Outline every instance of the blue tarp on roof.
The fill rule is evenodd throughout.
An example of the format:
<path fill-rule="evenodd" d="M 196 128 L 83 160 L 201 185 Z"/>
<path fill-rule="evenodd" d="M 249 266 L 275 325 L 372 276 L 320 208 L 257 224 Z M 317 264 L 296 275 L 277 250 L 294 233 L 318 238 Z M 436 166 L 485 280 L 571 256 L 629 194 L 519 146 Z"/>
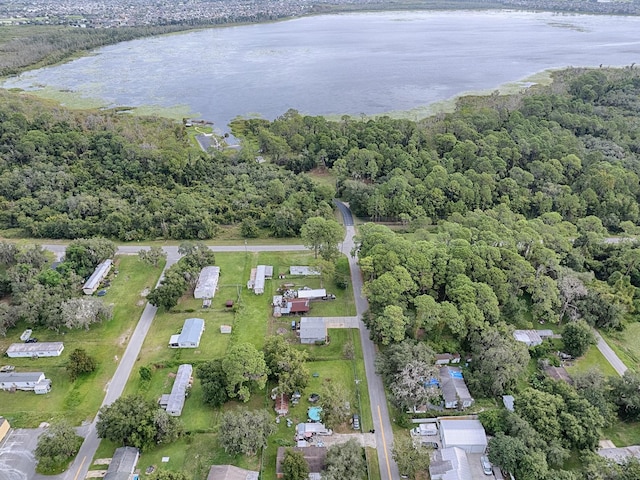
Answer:
<path fill-rule="evenodd" d="M 461 372 L 453 371 L 450 370 L 450 374 L 451 378 L 456 378 L 463 379 L 463 376 Z"/>

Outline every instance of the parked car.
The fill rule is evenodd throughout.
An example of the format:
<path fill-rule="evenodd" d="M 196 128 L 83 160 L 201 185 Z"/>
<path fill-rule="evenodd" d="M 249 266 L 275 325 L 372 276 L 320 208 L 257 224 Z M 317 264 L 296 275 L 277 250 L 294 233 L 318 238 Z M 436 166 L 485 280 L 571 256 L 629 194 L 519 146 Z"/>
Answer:
<path fill-rule="evenodd" d="M 97 291 L 97 296 L 100 297 L 105 296 L 107 292 L 108 291 L 104 289 Z"/>
<path fill-rule="evenodd" d="M 15 366 L 11 365 L 5 365 L 1 367 L 0 368 L 0 372 L 10 372 L 15 370 Z"/>
<path fill-rule="evenodd" d="M 358 414 L 354 414 L 352 419 L 353 429 L 358 430 L 360 429 L 360 423 L 359 416 Z"/>
<path fill-rule="evenodd" d="M 38 341 L 39 340 L 35 337 L 31 337 L 29 338 L 24 342 L 27 343 L 37 343 Z"/>
<path fill-rule="evenodd" d="M 486 475 L 493 475 L 493 470 L 492 465 L 489 459 L 486 455 L 482 455 L 484 456 L 481 456 L 480 461 L 482 466 L 483 472 Z"/>
<path fill-rule="evenodd" d="M 431 449 L 437 450 L 439 447 L 438 443 L 430 441 L 423 441 L 422 440 L 421 445 L 428 448 L 433 448 Z"/>

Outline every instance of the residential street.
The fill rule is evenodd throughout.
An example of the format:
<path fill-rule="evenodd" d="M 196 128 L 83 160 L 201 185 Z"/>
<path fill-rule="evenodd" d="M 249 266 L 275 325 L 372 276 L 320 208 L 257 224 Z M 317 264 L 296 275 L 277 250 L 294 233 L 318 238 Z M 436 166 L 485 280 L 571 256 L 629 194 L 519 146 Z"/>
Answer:
<path fill-rule="evenodd" d="M 346 228 L 346 234 L 342 251 L 348 255 L 351 272 L 351 277 L 359 322 L 359 328 L 369 392 L 371 409 L 374 423 L 377 450 L 381 476 L 382 480 L 395 480 L 400 478 L 398 467 L 392 456 L 391 450 L 393 443 L 393 434 L 387 406 L 385 393 L 381 378 L 375 371 L 376 346 L 369 337 L 369 331 L 362 321 L 362 314 L 368 310 L 368 303 L 362 293 L 362 276 L 356 257 L 350 254 L 355 245 L 354 238 L 356 232 L 351 212 L 346 205 L 341 202 L 335 201 L 342 214 Z"/>
<path fill-rule="evenodd" d="M 594 328 L 593 331 L 597 341 L 597 347 L 599 350 L 614 369 L 622 377 L 627 368 L 622 361 L 597 331 Z"/>

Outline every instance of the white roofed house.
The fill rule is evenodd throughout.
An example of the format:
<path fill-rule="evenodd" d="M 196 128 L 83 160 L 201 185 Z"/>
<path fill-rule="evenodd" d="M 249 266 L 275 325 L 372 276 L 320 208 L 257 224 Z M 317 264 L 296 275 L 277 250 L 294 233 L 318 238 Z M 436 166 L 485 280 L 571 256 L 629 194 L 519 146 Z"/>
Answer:
<path fill-rule="evenodd" d="M 220 274 L 220 267 L 214 266 L 207 266 L 201 270 L 194 292 L 194 299 L 210 299 L 214 298 L 216 292 Z"/>
<path fill-rule="evenodd" d="M 15 343 L 10 345 L 7 349 L 6 353 L 8 357 L 15 358 L 30 358 L 49 357 L 60 356 L 64 348 L 63 342 L 42 342 L 40 343 Z"/>
<path fill-rule="evenodd" d="M 112 266 L 112 259 L 107 259 L 98 265 L 92 274 L 83 286 L 83 292 L 87 295 L 91 295 L 96 292 L 100 284 L 108 274 Z"/>
<path fill-rule="evenodd" d="M 513 333 L 513 337 L 518 341 L 524 343 L 529 347 L 533 347 L 537 346 L 541 344 L 543 340 L 538 331 L 534 330 L 515 330 Z"/>
<path fill-rule="evenodd" d="M 186 397 L 193 381 L 192 375 L 193 369 L 191 364 L 183 364 L 179 366 L 171 393 L 167 395 L 162 395 L 159 402 L 160 406 L 166 410 L 169 415 L 176 416 L 180 416 L 185 402 Z"/>
<path fill-rule="evenodd" d="M 169 346 L 172 348 L 198 348 L 202 334 L 205 328 L 204 320 L 199 318 L 190 318 L 185 320 L 180 334 L 172 335 L 169 342 Z"/>
<path fill-rule="evenodd" d="M 44 394 L 49 392 L 51 388 L 51 381 L 45 377 L 44 372 L 2 372 L 0 375 L 0 390 L 11 391 L 19 390 L 26 391 L 33 391 L 37 394 Z"/>
<path fill-rule="evenodd" d="M 464 419 L 457 417 L 450 417 L 448 418 L 440 418 L 440 434 L 443 448 L 456 447 L 460 448 L 468 453 L 484 453 L 487 447 L 487 443 L 486 433 L 480 421 L 476 419 Z"/>

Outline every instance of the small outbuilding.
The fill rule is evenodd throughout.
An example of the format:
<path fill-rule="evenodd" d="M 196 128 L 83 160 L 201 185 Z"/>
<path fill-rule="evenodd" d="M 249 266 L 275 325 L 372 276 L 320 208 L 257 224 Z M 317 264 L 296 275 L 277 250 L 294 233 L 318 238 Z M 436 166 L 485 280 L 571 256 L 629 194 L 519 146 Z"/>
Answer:
<path fill-rule="evenodd" d="M 325 319 L 321 317 L 303 317 L 300 322 L 300 342 L 303 344 L 312 344 L 327 341 L 327 329 Z"/>
<path fill-rule="evenodd" d="M 306 266 L 290 266 L 289 271 L 290 269 L 290 275 L 295 276 L 320 276 L 320 271 L 314 267 Z"/>
<path fill-rule="evenodd" d="M 14 343 L 9 346 L 6 352 L 7 356 L 13 358 L 29 358 L 52 357 L 60 356 L 64 348 L 63 342 L 42 342 L 40 343 Z"/>
<path fill-rule="evenodd" d="M 435 365 L 441 365 L 456 364 L 460 363 L 460 358 L 461 360 L 460 354 L 443 353 L 441 354 L 435 354 Z"/>
<path fill-rule="evenodd" d="M 204 320 L 200 318 L 190 318 L 185 320 L 180 334 L 172 335 L 170 339 L 169 346 L 172 348 L 196 348 L 199 346 L 200 340 L 205 328 Z"/>
<path fill-rule="evenodd" d="M 259 472 L 246 470 L 232 465 L 212 465 L 207 480 L 258 480 L 259 476 Z"/>
<path fill-rule="evenodd" d="M 454 447 L 458 447 L 468 453 L 485 453 L 487 446 L 487 439 L 485 430 L 480 421 L 476 419 L 472 419 L 455 417 L 449 418 L 440 418 L 440 434 L 443 448 Z"/>
<path fill-rule="evenodd" d="M 100 263 L 96 268 L 92 274 L 82 287 L 83 291 L 86 295 L 93 295 L 97 290 L 100 284 L 108 274 L 112 266 L 112 259 L 107 259 Z"/>
<path fill-rule="evenodd" d="M 104 480 L 130 480 L 132 477 L 138 462 L 139 456 L 139 450 L 136 448 L 127 446 L 123 447 L 117 448 L 114 453 L 104 478 Z"/>
<path fill-rule="evenodd" d="M 0 373 L 0 390 L 11 391 L 21 390 L 22 391 L 33 391 L 37 394 L 45 394 L 49 392 L 51 388 L 51 381 L 45 377 L 44 372 L 17 372 L 6 372 Z"/>
<path fill-rule="evenodd" d="M 515 340 L 526 344 L 529 348 L 537 346 L 542 344 L 542 338 L 539 333 L 535 330 L 516 330 L 512 333 Z"/>
<path fill-rule="evenodd" d="M 194 292 L 194 299 L 210 299 L 214 298 L 217 289 L 220 273 L 220 267 L 216 266 L 206 266 L 201 270 Z"/>

